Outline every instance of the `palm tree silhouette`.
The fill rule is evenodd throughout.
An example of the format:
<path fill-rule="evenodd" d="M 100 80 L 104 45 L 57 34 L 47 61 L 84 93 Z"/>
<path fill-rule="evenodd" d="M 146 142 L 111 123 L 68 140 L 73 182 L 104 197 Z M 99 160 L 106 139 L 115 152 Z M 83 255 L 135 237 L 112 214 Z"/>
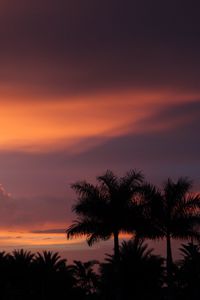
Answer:
<path fill-rule="evenodd" d="M 33 288 L 32 283 L 33 276 L 32 269 L 32 261 L 33 263 L 34 254 L 29 251 L 27 251 L 23 249 L 18 249 L 20 250 L 15 250 L 8 256 L 9 266 L 10 275 L 9 276 L 9 281 L 12 287 L 12 288 L 7 291 L 10 296 L 14 294 L 16 298 L 19 297 L 22 299 L 31 297 L 32 289 Z"/>
<path fill-rule="evenodd" d="M 67 280 L 69 279 L 68 275 L 66 271 L 66 259 L 62 259 L 57 252 L 48 251 L 44 251 L 41 253 L 37 253 L 34 260 L 33 265 L 35 273 L 36 285 L 35 289 L 42 299 L 52 298 L 56 298 L 56 294 L 59 299 L 61 291 L 64 294 L 63 284 L 64 286 L 63 276 L 66 276 L 66 283 L 65 288 L 67 292 L 68 289 L 67 284 Z"/>
<path fill-rule="evenodd" d="M 20 250 L 15 250 L 13 251 L 11 256 L 11 260 L 14 260 L 16 264 L 18 264 L 22 267 L 23 265 L 27 267 L 29 267 L 31 265 L 31 261 L 32 262 L 35 255 L 36 254 L 34 254 L 29 251 L 27 251 L 23 249 L 18 249 Z"/>
<path fill-rule="evenodd" d="M 188 299 L 195 300 L 199 299 L 200 287 L 199 282 L 200 284 L 200 246 L 196 244 L 190 243 L 186 244 L 182 244 L 181 248 L 180 249 L 182 257 L 178 264 L 179 267 L 178 272 L 178 285 L 182 293 L 181 294 L 182 299 Z"/>
<path fill-rule="evenodd" d="M 76 280 L 76 286 L 81 288 L 85 293 L 86 295 L 90 295 L 97 291 L 95 290 L 97 289 L 99 276 L 94 272 L 94 266 L 99 263 L 98 262 L 97 260 L 93 260 L 85 262 L 74 260 L 72 267 L 71 265 L 70 267 Z"/>
<path fill-rule="evenodd" d="M 141 236 L 153 239 L 166 239 L 167 253 L 167 277 L 168 289 L 170 294 L 169 298 L 172 299 L 172 289 L 173 279 L 172 275 L 173 271 L 173 264 L 171 243 L 171 239 L 191 239 L 200 240 L 200 234 L 197 230 L 196 225 L 200 223 L 200 194 L 191 194 L 190 191 L 192 187 L 191 181 L 186 178 L 179 178 L 175 183 L 169 178 L 163 187 L 163 191 L 158 190 L 154 185 L 146 184 L 143 188 L 143 196 L 142 203 L 143 201 L 144 227 L 138 228 L 138 232 Z"/>
<path fill-rule="evenodd" d="M 6 296 L 8 290 L 9 284 L 8 284 L 10 277 L 11 271 L 12 271 L 10 267 L 10 255 L 8 254 L 4 251 L 0 251 L 0 298 L 4 299 Z"/>
<path fill-rule="evenodd" d="M 38 266 L 41 270 L 42 271 L 49 273 L 49 274 L 54 273 L 66 267 L 66 259 L 61 259 L 61 258 L 58 253 L 58 252 L 47 251 L 43 251 L 42 253 L 37 252 L 34 262 L 36 266 Z"/>
<path fill-rule="evenodd" d="M 114 255 L 117 262 L 119 259 L 119 232 L 132 232 L 132 227 L 130 230 L 130 209 L 133 204 L 132 198 L 138 191 L 139 187 L 143 180 L 143 176 L 140 171 L 130 170 L 125 176 L 118 178 L 112 171 L 108 170 L 104 175 L 97 177 L 98 184 L 94 185 L 84 181 L 73 184 L 72 187 L 78 195 L 77 203 L 74 205 L 73 210 L 78 216 L 77 220 L 66 230 L 67 238 L 69 238 L 80 235 L 86 235 L 89 246 L 100 240 L 106 240 L 113 236 L 114 238 Z"/>
<path fill-rule="evenodd" d="M 119 271 L 119 276 L 115 277 L 115 260 L 112 254 L 107 256 L 106 262 L 101 264 L 101 288 L 103 295 L 106 299 L 113 299 L 113 292 L 116 288 L 116 283 L 120 289 L 122 299 L 144 299 L 142 300 L 151 299 L 160 299 L 163 281 L 163 263 L 164 259 L 161 257 L 153 254 L 153 249 L 149 248 L 147 244 L 143 240 L 137 238 L 122 242 L 120 249 L 120 259 L 118 273 Z"/>

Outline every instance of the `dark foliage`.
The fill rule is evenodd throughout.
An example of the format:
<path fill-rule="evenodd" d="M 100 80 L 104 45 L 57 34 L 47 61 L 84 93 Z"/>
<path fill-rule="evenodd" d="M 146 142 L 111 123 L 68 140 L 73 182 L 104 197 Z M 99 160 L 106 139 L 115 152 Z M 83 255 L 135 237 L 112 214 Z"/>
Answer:
<path fill-rule="evenodd" d="M 120 248 L 120 262 L 118 267 L 116 270 L 116 265 L 114 261 L 114 257 L 110 255 L 107 259 L 107 262 L 101 265 L 101 291 L 103 299 L 115 299 L 115 291 L 117 287 L 119 293 L 122 299 L 135 299 L 139 300 L 152 299 L 161 299 L 162 291 L 164 265 L 163 267 L 164 259 L 159 256 L 153 255 L 153 250 L 148 248 L 147 244 L 145 244 L 142 240 L 136 239 L 127 242 L 123 242 Z"/>
<path fill-rule="evenodd" d="M 5 300 L 15 300 L 19 299 L 21 300 L 26 299 L 30 300 L 35 299 L 43 300 L 50 299 L 85 299 L 80 296 L 84 293 L 76 288 L 75 282 L 76 282 L 70 269 L 67 265 L 65 260 L 60 258 L 59 254 L 46 251 L 40 253 L 34 254 L 28 251 L 20 250 L 16 250 L 11 254 L 7 254 L 4 252 L 0 252 L 0 299 Z"/>
<path fill-rule="evenodd" d="M 178 262 L 177 271 L 177 291 L 178 289 L 180 299 L 186 300 L 187 299 L 195 300 L 199 299 L 200 291 L 200 246 L 196 244 L 190 243 L 186 244 L 183 244 L 181 248 L 180 249 L 182 255 L 182 259 Z"/>

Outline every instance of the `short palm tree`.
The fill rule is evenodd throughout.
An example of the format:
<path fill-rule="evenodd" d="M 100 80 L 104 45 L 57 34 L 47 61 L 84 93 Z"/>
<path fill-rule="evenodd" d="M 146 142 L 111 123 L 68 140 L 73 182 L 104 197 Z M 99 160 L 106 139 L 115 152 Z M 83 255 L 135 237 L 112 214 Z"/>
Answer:
<path fill-rule="evenodd" d="M 30 267 L 31 264 L 35 255 L 36 254 L 34 254 L 29 251 L 27 251 L 23 249 L 18 249 L 20 250 L 15 250 L 12 252 L 11 259 L 21 266 L 22 267 L 24 265 L 28 267 Z"/>
<path fill-rule="evenodd" d="M 6 292 L 11 293 L 20 293 L 22 300 L 24 296 L 25 297 L 29 298 L 32 291 L 33 273 L 32 267 L 32 263 L 34 258 L 34 254 L 29 251 L 24 250 L 22 249 L 18 249 L 20 250 L 15 250 L 8 256 L 9 262 L 9 269 L 10 273 L 9 277 L 9 281 L 12 286 L 13 287 Z"/>
<path fill-rule="evenodd" d="M 138 192 L 139 187 L 143 180 L 143 176 L 141 173 L 131 169 L 125 176 L 119 178 L 110 171 L 108 170 L 104 175 L 97 177 L 98 184 L 94 185 L 84 181 L 73 184 L 72 187 L 78 195 L 78 199 L 72 210 L 78 215 L 77 220 L 66 230 L 67 238 L 69 238 L 80 235 L 86 235 L 88 244 L 90 245 L 100 240 L 106 240 L 113 236 L 114 238 L 114 253 L 117 262 L 119 259 L 119 232 L 132 232 L 132 227 L 130 230 L 130 214 L 131 208 L 134 204 L 133 198 Z"/>
<path fill-rule="evenodd" d="M 149 248 L 147 244 L 143 240 L 136 238 L 126 241 L 122 242 L 120 249 L 120 261 L 118 271 L 119 274 L 116 278 L 115 265 L 115 261 L 113 256 L 109 255 L 105 262 L 101 264 L 101 290 L 105 299 L 113 299 L 113 292 L 118 288 L 121 295 L 123 295 L 122 299 L 144 299 L 142 300 L 151 299 L 160 299 L 162 289 L 163 277 L 163 265 L 164 259 L 161 257 L 153 254 L 153 249 Z"/>
<path fill-rule="evenodd" d="M 197 229 L 197 226 L 200 222 L 200 195 L 190 193 L 192 186 L 191 181 L 186 178 L 179 178 L 176 183 L 170 179 L 164 184 L 162 192 L 154 186 L 148 184 L 143 187 L 143 196 L 142 203 L 143 201 L 144 224 L 143 228 L 138 228 L 138 232 L 141 236 L 150 238 L 151 239 L 166 239 L 167 253 L 167 276 L 168 286 L 172 287 L 172 268 L 173 264 L 171 243 L 171 239 L 181 239 L 185 240 L 191 239 L 200 240 L 200 234 Z"/>
<path fill-rule="evenodd" d="M 50 251 L 44 251 L 41 253 L 38 252 L 35 258 L 35 264 L 40 267 L 40 268 L 49 272 L 56 272 L 63 268 L 65 268 L 66 259 L 62 259 L 57 252 L 54 253 Z"/>
<path fill-rule="evenodd" d="M 66 286 L 68 277 L 67 278 L 66 265 L 66 260 L 61 258 L 57 252 L 48 251 L 44 251 L 41 253 L 37 253 L 35 257 L 33 265 L 34 269 L 35 279 L 35 285 L 34 289 L 35 289 L 42 299 L 47 299 L 49 298 L 56 299 L 56 297 L 60 298 L 60 292 L 65 293 L 63 292 L 69 288 Z M 64 279 L 63 275 L 66 276 L 66 283 Z M 65 283 L 65 289 L 64 288 Z"/>
<path fill-rule="evenodd" d="M 181 248 L 180 248 L 182 259 L 178 262 L 177 281 L 181 294 L 181 299 L 188 299 L 195 300 L 199 299 L 200 289 L 200 246 L 196 244 L 192 243 L 187 243 L 189 244 L 182 244 Z"/>
<path fill-rule="evenodd" d="M 95 272 L 93 268 L 94 268 L 94 266 L 98 264 L 98 261 L 94 260 L 89 261 L 85 262 L 74 260 L 73 265 L 69 266 L 69 267 L 72 271 L 74 278 L 75 276 L 76 282 L 76 286 L 81 288 L 81 289 L 85 291 L 86 295 L 93 294 L 96 290 L 98 283 L 98 276 Z"/>

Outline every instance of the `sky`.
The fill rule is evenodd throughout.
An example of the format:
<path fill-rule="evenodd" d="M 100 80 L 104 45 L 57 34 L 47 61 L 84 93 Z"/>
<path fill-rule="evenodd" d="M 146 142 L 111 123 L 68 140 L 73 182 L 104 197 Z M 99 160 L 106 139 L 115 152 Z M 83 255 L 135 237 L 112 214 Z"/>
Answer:
<path fill-rule="evenodd" d="M 168 177 L 176 179 L 180 176 L 187 176 L 194 181 L 193 191 L 200 191 L 200 143 L 199 139 L 200 121 L 200 36 L 199 1 L 191 1 L 106 0 L 39 0 L 0 0 L 0 172 L 0 240 L 1 248 L 10 250 L 23 247 L 34 249 L 46 248 L 59 250 L 73 258 L 84 252 L 85 257 L 91 257 L 111 247 L 111 242 L 101 244 L 89 249 L 83 239 L 67 241 L 64 232 L 75 217 L 71 211 L 71 207 L 76 200 L 76 196 L 70 187 L 73 182 L 84 179 L 95 183 L 95 177 L 110 169 L 120 176 L 130 169 L 142 170 L 147 180 L 160 186 Z"/>

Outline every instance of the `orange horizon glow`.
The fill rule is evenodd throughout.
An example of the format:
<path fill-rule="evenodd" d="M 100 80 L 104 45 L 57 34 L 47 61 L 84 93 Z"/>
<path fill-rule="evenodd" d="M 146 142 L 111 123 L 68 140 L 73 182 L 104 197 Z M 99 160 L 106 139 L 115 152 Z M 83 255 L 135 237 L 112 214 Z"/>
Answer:
<path fill-rule="evenodd" d="M 36 248 L 49 247 L 54 246 L 59 248 L 59 246 L 66 246 L 66 250 L 69 249 L 69 250 L 74 248 L 75 249 L 78 247 L 82 248 L 89 247 L 86 242 L 86 238 L 83 236 L 70 239 L 67 239 L 65 234 L 63 233 L 36 233 L 25 231 L 4 231 L 0 230 L 0 239 L 1 247 L 2 249 L 6 249 L 8 250 L 10 248 L 14 249 L 25 248 Z M 121 239 L 127 239 L 131 237 L 133 235 L 125 234 L 120 234 L 119 237 Z"/>

